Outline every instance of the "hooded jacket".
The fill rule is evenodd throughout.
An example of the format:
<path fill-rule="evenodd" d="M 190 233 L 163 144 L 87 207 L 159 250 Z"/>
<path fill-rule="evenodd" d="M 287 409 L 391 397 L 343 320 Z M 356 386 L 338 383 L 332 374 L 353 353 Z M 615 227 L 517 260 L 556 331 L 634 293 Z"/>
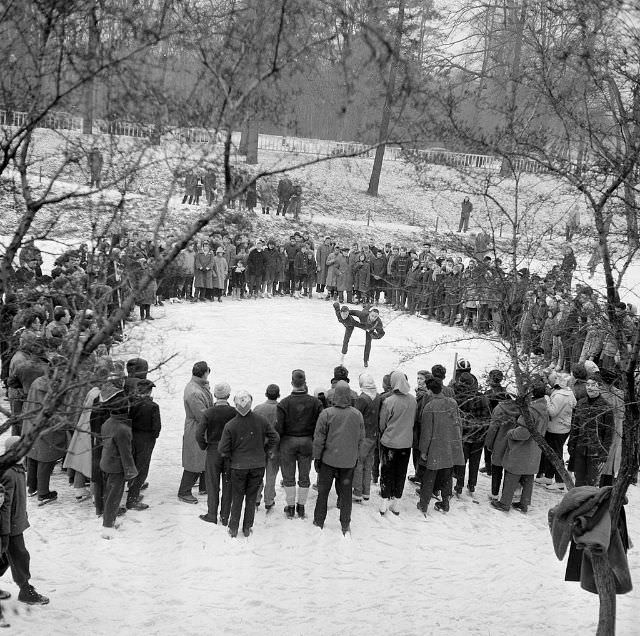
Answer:
<path fill-rule="evenodd" d="M 399 449 L 411 448 L 413 441 L 413 428 L 417 405 L 416 398 L 410 394 L 410 386 L 403 372 L 393 371 L 390 377 L 390 382 L 393 393 L 384 400 L 381 408 L 380 419 L 381 443 L 388 448 Z"/>
<path fill-rule="evenodd" d="M 557 386 L 547 398 L 547 406 L 549 414 L 549 421 L 548 432 L 555 434 L 565 434 L 570 433 L 573 411 L 577 403 L 573 391 L 567 387 L 563 387 Z"/>
<path fill-rule="evenodd" d="M 492 451 L 491 461 L 493 466 L 501 466 L 507 446 L 507 435 L 509 431 L 516 427 L 518 418 L 520 415 L 520 409 L 514 400 L 508 397 L 506 397 L 497 404 L 492 413 L 490 426 L 485 439 L 485 447 Z"/>
<path fill-rule="evenodd" d="M 315 431 L 313 443 L 313 458 L 335 468 L 351 468 L 355 467 L 359 454 L 360 446 L 365 437 L 364 419 L 362 413 L 357 409 L 351 406 L 351 397 L 349 385 L 345 381 L 340 381 L 335 384 L 334 399 L 334 405 L 323 411 L 319 416 Z"/>

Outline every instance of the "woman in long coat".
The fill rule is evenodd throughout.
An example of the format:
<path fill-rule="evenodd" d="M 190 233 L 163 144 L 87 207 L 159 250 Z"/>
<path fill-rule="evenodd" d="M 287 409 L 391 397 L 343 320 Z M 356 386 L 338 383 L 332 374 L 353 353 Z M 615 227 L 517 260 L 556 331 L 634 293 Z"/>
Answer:
<path fill-rule="evenodd" d="M 326 300 L 331 299 L 336 291 L 337 287 L 337 277 L 336 260 L 340 254 L 340 250 L 338 246 L 336 246 L 333 251 L 329 253 L 326 259 L 326 280 L 325 278 L 327 293 Z"/>
<path fill-rule="evenodd" d="M 327 278 L 327 258 L 332 250 L 330 237 L 326 237 L 323 243 L 318 248 L 316 252 L 316 260 L 318 273 L 317 274 L 317 281 L 316 292 L 320 293 L 324 292 Z"/>
<path fill-rule="evenodd" d="M 347 302 L 351 302 L 351 292 L 353 285 L 353 277 L 346 253 L 347 248 L 344 248 L 343 251 L 336 256 L 334 264 L 335 282 L 335 286 L 337 290 L 340 302 L 344 302 L 344 292 L 347 291 Z"/>
<path fill-rule="evenodd" d="M 184 470 L 178 493 L 178 498 L 187 503 L 197 503 L 197 499 L 192 495 L 191 490 L 199 477 L 202 485 L 204 484 L 203 474 L 205 469 L 206 452 L 199 447 L 196 438 L 196 433 L 203 420 L 205 411 L 213 405 L 213 401 L 208 380 L 210 370 L 206 362 L 202 361 L 194 364 L 190 381 L 185 388 L 183 397 L 185 412 L 185 420 L 182 449 L 182 465 Z"/>
<path fill-rule="evenodd" d="M 213 262 L 213 285 L 215 297 L 217 298 L 218 302 L 222 302 L 222 293 L 225 288 L 228 275 L 228 266 L 227 261 L 224 255 L 224 250 L 222 247 L 218 247 Z"/>
<path fill-rule="evenodd" d="M 210 249 L 210 244 L 205 240 L 202 245 L 202 250 L 195 255 L 194 284 L 197 299 L 203 301 L 210 296 L 211 292 L 206 290 L 213 290 L 213 276 L 214 256 Z"/>

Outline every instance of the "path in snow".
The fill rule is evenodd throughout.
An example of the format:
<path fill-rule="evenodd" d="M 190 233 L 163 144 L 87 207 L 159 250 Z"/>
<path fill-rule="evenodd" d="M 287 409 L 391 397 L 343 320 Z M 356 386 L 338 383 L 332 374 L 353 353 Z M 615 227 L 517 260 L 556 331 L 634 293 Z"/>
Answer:
<path fill-rule="evenodd" d="M 51 605 L 27 611 L 12 600 L 7 611 L 15 633 L 24 634 L 314 634 L 484 634 L 526 635 L 594 633 L 598 598 L 563 580 L 565 565 L 555 559 L 546 522 L 547 509 L 560 497 L 536 486 L 529 516 L 499 513 L 488 506 L 489 480 L 480 476 L 476 506 L 468 499 L 453 501 L 450 515 L 431 514 L 426 520 L 415 508 L 417 498 L 407 483 L 400 517 L 379 517 L 377 487 L 368 505 L 354 505 L 351 540 L 341 537 L 334 494 L 324 531 L 312 527 L 311 519 L 286 521 L 282 512 L 284 494 L 278 485 L 276 509 L 268 518 L 260 508 L 251 538 L 229 539 L 225 528 L 206 524 L 197 519 L 207 509 L 203 497 L 196 507 L 177 501 L 183 421 L 182 392 L 194 361 L 207 359 L 213 371 L 211 381 L 228 380 L 234 392 L 247 387 L 259 403 L 268 383 L 277 382 L 286 395 L 292 368 L 305 368 L 310 389 L 327 386 L 338 361 L 342 332 L 327 301 L 280 298 L 274 300 L 172 305 L 154 309 L 155 322 L 133 325 L 130 340 L 117 353 L 122 359 L 142 353 L 154 365 L 174 353 L 179 354 L 161 371 L 152 373 L 164 425 L 153 458 L 145 500 L 151 507 L 145 512 L 128 512 L 113 542 L 100 539 L 100 524 L 89 501 L 77 505 L 63 475 L 56 469 L 53 486 L 59 493 L 59 501 L 40 509 L 29 499 L 30 528 L 25 537 L 32 556 L 33 585 L 51 598 Z M 383 374 L 398 366 L 400 356 L 415 342 L 425 343 L 460 332 L 412 317 L 386 318 L 387 336 L 374 344 L 370 369 L 379 385 Z M 496 354 L 490 342 L 462 342 L 459 349 L 479 374 L 491 366 Z M 640 592 L 618 598 L 619 635 L 636 634 Z M 403 364 L 413 386 L 416 371 L 441 361 L 451 370 L 454 346 Z M 355 387 L 361 367 L 363 336 L 356 332 L 346 362 Z M 639 494 L 632 487 L 629 520 L 633 540 L 640 541 Z M 6 574 L 1 585 L 17 596 L 17 590 Z M 637 549 L 630 552 L 631 568 L 640 569 Z M 312 490 L 307 508 L 312 513 L 316 495 Z"/>

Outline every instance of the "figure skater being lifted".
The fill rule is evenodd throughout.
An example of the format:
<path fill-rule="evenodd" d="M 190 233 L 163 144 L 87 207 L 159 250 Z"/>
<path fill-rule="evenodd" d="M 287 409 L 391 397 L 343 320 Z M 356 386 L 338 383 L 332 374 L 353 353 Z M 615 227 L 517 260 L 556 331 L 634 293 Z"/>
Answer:
<path fill-rule="evenodd" d="M 375 308 L 360 310 L 351 310 L 344 304 L 341 308 L 339 303 L 335 302 L 333 305 L 336 315 L 340 323 L 344 325 L 345 329 L 342 350 L 342 360 L 347 353 L 349 342 L 354 328 L 359 328 L 365 330 L 364 367 L 368 367 L 368 364 L 371 348 L 372 339 L 381 339 L 385 334 L 378 310 Z"/>

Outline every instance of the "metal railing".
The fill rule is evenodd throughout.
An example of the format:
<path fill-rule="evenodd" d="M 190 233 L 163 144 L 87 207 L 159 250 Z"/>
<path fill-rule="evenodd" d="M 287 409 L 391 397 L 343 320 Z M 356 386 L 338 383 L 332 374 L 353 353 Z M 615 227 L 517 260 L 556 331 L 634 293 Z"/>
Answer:
<path fill-rule="evenodd" d="M 323 156 L 351 156 L 355 155 L 367 158 L 373 158 L 375 154 L 375 147 L 357 142 L 349 142 L 274 135 L 258 134 L 258 149 L 264 151 L 285 152 Z M 503 161 L 497 156 L 456 152 L 443 149 L 414 149 L 406 150 L 396 145 L 387 145 L 385 149 L 385 159 L 394 161 L 413 156 L 429 164 L 481 169 L 499 171 Z M 157 135 L 155 126 L 122 120 L 109 120 L 95 119 L 92 125 L 92 132 L 134 138 L 151 138 Z M 163 136 L 187 143 L 223 144 L 226 132 L 194 127 L 176 127 L 165 131 Z M 83 119 L 70 113 L 59 111 L 50 111 L 35 127 L 83 132 Z M 29 113 L 20 111 L 0 110 L 0 126 L 24 126 L 28 121 Z M 519 172 L 539 173 L 547 170 L 533 158 L 513 158 L 512 163 L 513 169 Z M 232 144 L 239 147 L 241 133 L 234 131 L 232 135 Z"/>

